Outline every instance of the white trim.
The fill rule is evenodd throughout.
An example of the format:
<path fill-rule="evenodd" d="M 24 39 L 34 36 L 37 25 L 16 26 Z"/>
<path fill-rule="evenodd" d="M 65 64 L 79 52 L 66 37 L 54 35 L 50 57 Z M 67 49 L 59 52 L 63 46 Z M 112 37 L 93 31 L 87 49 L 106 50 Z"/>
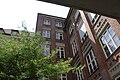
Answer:
<path fill-rule="evenodd" d="M 120 78 L 120 75 L 116 77 L 115 80 L 118 80 L 116 79 Z"/>

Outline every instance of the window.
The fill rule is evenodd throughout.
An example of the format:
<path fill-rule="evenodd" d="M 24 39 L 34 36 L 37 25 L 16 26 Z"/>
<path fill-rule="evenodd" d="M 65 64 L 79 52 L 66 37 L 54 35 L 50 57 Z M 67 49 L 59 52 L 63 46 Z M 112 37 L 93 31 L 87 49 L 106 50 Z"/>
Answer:
<path fill-rule="evenodd" d="M 47 25 L 51 25 L 50 19 L 44 19 L 44 24 Z"/>
<path fill-rule="evenodd" d="M 67 74 L 63 74 L 60 76 L 60 80 L 67 80 Z"/>
<path fill-rule="evenodd" d="M 69 34 L 71 34 L 73 30 L 73 26 L 71 25 L 69 28 Z"/>
<path fill-rule="evenodd" d="M 65 54 L 64 47 L 58 47 L 58 51 L 57 56 L 59 58 L 65 58 Z"/>
<path fill-rule="evenodd" d="M 77 72 L 77 80 L 84 80 L 83 77 L 82 71 L 81 70 L 77 70 L 76 74 Z"/>
<path fill-rule="evenodd" d="M 99 17 L 100 15 L 94 13 L 88 12 L 88 16 L 92 24 L 96 24 L 95 23 Z"/>
<path fill-rule="evenodd" d="M 60 27 L 62 27 L 62 22 L 56 22 L 55 26 Z"/>
<path fill-rule="evenodd" d="M 77 76 L 77 80 L 84 80 L 83 77 L 83 73 L 81 69 L 78 69 L 76 72 Z M 80 61 L 80 57 L 79 59 L 78 57 L 74 65 L 77 67 L 79 67 L 81 65 Z"/>
<path fill-rule="evenodd" d="M 43 51 L 44 49 L 44 54 L 45 56 L 49 56 L 50 54 L 50 45 L 42 45 Z"/>
<path fill-rule="evenodd" d="M 81 40 L 81 43 L 82 41 L 83 43 L 86 38 L 87 37 L 87 33 L 85 25 L 81 19 L 78 23 L 78 29 Z"/>
<path fill-rule="evenodd" d="M 104 33 L 100 39 L 101 44 L 107 58 L 108 57 L 120 46 L 120 40 L 113 30 L 112 31 L 112 27 L 108 27 L 106 31 Z"/>
<path fill-rule="evenodd" d="M 78 47 L 75 39 L 74 39 L 72 40 L 71 41 L 72 48 L 73 54 L 74 57 L 77 52 L 78 51 Z"/>
<path fill-rule="evenodd" d="M 56 32 L 56 39 L 63 40 L 63 33 L 59 32 Z"/>
<path fill-rule="evenodd" d="M 43 30 L 42 35 L 43 37 L 50 38 L 50 31 L 48 30 Z"/>
<path fill-rule="evenodd" d="M 87 63 L 90 74 L 92 73 L 98 68 L 96 58 L 95 57 L 92 49 L 91 48 L 86 57 L 86 59 Z"/>

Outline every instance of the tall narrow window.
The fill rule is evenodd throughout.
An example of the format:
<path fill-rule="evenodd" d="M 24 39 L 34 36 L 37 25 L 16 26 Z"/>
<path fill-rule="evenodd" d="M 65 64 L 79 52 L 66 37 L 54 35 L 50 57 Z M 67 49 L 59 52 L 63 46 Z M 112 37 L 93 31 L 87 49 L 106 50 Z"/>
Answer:
<path fill-rule="evenodd" d="M 84 80 L 83 77 L 82 71 L 81 70 L 77 70 L 76 74 L 77 72 L 77 80 Z"/>
<path fill-rule="evenodd" d="M 75 56 L 76 52 L 77 54 L 78 48 L 77 43 L 75 39 L 71 39 L 72 50 L 73 52 L 73 56 Z"/>
<path fill-rule="evenodd" d="M 69 28 L 69 33 L 71 36 L 71 34 L 73 30 L 73 26 L 71 25 Z"/>
<path fill-rule="evenodd" d="M 43 37 L 50 38 L 50 31 L 48 30 L 43 30 L 42 35 Z"/>
<path fill-rule="evenodd" d="M 83 71 L 80 69 L 79 68 L 76 72 L 77 76 L 77 80 L 84 80 L 83 75 Z M 79 59 L 78 57 L 75 63 L 75 66 L 78 67 L 81 65 L 80 61 L 80 57 Z"/>
<path fill-rule="evenodd" d="M 92 49 L 91 48 L 89 52 L 88 50 L 88 53 L 86 57 L 86 59 L 88 67 L 90 74 L 92 74 L 98 67 L 97 62 Z"/>
<path fill-rule="evenodd" d="M 41 46 L 44 50 L 44 54 L 45 56 L 49 56 L 50 54 L 50 45 L 43 45 Z"/>
<path fill-rule="evenodd" d="M 83 22 L 83 20 L 80 20 L 78 23 L 78 29 L 81 40 L 81 42 L 84 42 L 87 37 L 87 33 L 85 25 Z"/>
<path fill-rule="evenodd" d="M 65 52 L 64 47 L 58 47 L 58 51 L 57 56 L 59 58 L 65 58 Z"/>
<path fill-rule="evenodd" d="M 105 53 L 106 57 L 109 57 L 120 45 L 120 40 L 113 30 L 112 31 L 112 27 L 110 26 L 109 26 L 101 37 L 100 40 L 102 47 Z"/>
<path fill-rule="evenodd" d="M 63 33 L 61 32 L 56 32 L 56 39 L 63 40 Z"/>

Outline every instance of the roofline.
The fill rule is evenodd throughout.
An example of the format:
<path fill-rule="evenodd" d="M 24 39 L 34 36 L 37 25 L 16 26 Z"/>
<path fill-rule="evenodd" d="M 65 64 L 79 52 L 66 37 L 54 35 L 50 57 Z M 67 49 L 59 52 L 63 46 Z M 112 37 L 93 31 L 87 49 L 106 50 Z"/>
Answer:
<path fill-rule="evenodd" d="M 46 14 L 40 13 L 37 14 L 39 15 L 43 15 L 53 17 L 60 18 L 65 20 L 66 18 L 55 16 Z"/>

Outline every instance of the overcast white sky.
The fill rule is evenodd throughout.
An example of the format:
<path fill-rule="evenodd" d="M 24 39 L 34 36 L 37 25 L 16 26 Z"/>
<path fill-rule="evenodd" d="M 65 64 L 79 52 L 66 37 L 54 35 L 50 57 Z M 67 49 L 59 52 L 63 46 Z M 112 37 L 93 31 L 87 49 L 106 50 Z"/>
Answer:
<path fill-rule="evenodd" d="M 67 16 L 69 9 L 69 8 L 53 4 L 42 2 L 34 0 L 0 0 L 0 26 L 1 28 L 10 29 L 19 29 L 21 28 L 17 28 L 21 26 L 21 22 L 24 21 L 26 22 L 27 27 L 29 31 L 34 31 L 36 26 L 37 14 L 37 13 L 41 13 L 57 16 L 66 18 L 65 17 Z"/>

